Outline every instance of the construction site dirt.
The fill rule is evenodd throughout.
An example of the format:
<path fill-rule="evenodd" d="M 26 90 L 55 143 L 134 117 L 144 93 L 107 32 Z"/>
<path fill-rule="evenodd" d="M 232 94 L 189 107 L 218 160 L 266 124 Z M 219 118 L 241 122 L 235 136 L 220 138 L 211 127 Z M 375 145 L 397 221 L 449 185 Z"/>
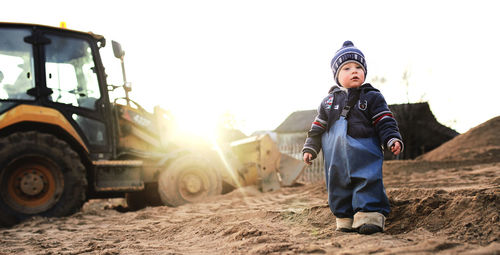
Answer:
<path fill-rule="evenodd" d="M 384 180 L 392 211 L 387 218 L 385 232 L 371 235 L 335 232 L 335 218 L 328 207 L 326 189 L 323 182 L 299 184 L 272 192 L 262 193 L 252 186 L 238 189 L 226 194 L 210 198 L 201 203 L 183 205 L 178 207 L 157 206 L 129 212 L 123 199 L 92 200 L 86 203 L 81 211 L 68 217 L 58 218 L 35 217 L 12 227 L 0 229 L 0 254 L 500 254 L 500 146 L 498 133 L 500 117 L 497 117 L 453 139 L 439 148 L 416 160 L 402 161 L 389 161 L 384 164 Z M 485 141 L 477 147 L 479 139 Z"/>

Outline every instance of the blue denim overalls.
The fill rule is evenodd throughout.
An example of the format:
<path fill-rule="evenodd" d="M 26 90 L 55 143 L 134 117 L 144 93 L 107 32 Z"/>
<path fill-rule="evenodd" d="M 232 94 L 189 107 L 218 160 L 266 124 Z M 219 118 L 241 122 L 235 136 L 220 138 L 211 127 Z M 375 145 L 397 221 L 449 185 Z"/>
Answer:
<path fill-rule="evenodd" d="M 390 211 L 390 205 L 382 181 L 382 172 L 383 154 L 378 137 L 364 138 L 353 138 L 347 135 L 347 121 L 346 117 L 350 107 L 345 107 L 340 117 L 322 136 L 322 148 L 324 152 L 326 184 L 328 192 L 328 202 L 331 210 L 337 218 L 352 218 L 355 213 L 360 212 L 378 212 L 386 216 Z"/>

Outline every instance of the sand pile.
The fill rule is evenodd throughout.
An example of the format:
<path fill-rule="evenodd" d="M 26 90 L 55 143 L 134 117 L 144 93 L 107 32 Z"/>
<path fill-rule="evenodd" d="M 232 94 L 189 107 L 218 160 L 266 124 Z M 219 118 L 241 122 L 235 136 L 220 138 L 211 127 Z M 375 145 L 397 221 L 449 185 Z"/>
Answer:
<path fill-rule="evenodd" d="M 418 159 L 429 161 L 449 161 L 476 160 L 482 162 L 491 162 L 500 161 L 500 115 L 478 126 L 471 129 L 467 132 L 456 137 L 437 148 L 419 157 Z"/>

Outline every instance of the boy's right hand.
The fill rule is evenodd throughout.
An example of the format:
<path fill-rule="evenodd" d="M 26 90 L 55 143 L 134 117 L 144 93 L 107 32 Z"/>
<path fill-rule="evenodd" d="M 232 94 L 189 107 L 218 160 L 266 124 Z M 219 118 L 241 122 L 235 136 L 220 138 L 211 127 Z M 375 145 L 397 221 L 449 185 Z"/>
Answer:
<path fill-rule="evenodd" d="M 312 160 L 313 155 L 311 153 L 305 152 L 303 155 L 303 160 L 306 164 L 310 165 L 313 163 L 311 162 Z"/>

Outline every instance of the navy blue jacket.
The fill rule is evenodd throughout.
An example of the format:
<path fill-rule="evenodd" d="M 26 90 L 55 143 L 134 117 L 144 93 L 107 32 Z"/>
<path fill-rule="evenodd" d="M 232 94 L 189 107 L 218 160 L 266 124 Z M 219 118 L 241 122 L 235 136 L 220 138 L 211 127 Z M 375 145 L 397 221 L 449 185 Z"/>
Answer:
<path fill-rule="evenodd" d="M 321 148 L 321 137 L 323 133 L 329 129 L 340 116 L 342 110 L 349 100 L 352 100 L 356 93 L 359 93 L 359 99 L 350 111 L 348 118 L 348 135 L 354 138 L 364 138 L 377 136 L 381 144 L 389 148 L 398 140 L 403 147 L 402 139 L 395 119 L 380 91 L 371 86 L 367 83 L 357 88 L 351 88 L 347 90 L 336 86 L 332 87 L 327 97 L 324 98 L 318 108 L 318 113 L 312 125 L 302 151 L 303 153 L 310 152 L 315 159 Z"/>

